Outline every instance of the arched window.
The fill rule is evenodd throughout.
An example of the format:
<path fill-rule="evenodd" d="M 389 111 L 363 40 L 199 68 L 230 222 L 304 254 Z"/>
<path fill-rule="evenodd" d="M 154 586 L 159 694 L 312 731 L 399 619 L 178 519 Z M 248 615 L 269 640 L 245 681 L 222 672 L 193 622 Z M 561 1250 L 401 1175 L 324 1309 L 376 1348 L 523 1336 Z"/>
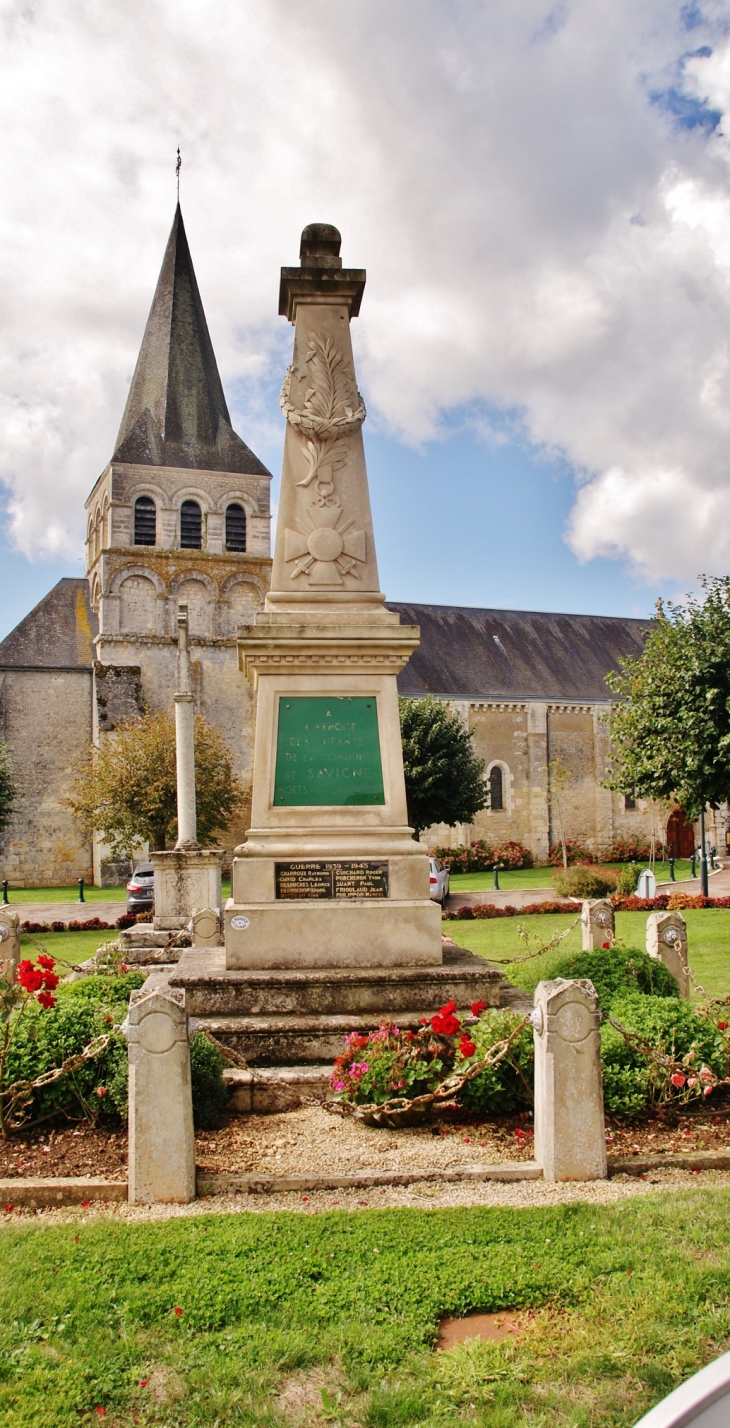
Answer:
<path fill-rule="evenodd" d="M 502 768 L 498 765 L 494 765 L 490 771 L 489 776 L 489 804 L 491 811 L 500 811 L 504 809 L 503 794 L 503 775 Z"/>
<path fill-rule="evenodd" d="M 156 542 L 156 509 L 154 501 L 148 496 L 140 496 L 135 500 L 134 515 L 134 544 L 144 546 L 154 546 Z"/>
<path fill-rule="evenodd" d="M 199 504 L 193 500 L 184 500 L 181 505 L 180 524 L 180 540 L 181 548 L 200 549 L 202 544 L 202 516 Z"/>
<path fill-rule="evenodd" d="M 226 551 L 246 552 L 246 514 L 244 509 L 238 502 L 227 505 L 226 514 Z"/>

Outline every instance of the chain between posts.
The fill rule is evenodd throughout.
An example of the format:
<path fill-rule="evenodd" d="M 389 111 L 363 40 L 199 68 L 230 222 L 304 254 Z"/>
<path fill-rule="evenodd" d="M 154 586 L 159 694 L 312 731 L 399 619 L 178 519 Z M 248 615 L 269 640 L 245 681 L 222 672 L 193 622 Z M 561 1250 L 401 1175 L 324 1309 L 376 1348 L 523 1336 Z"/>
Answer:
<path fill-rule="evenodd" d="M 9 1114 L 13 1117 L 14 1128 L 18 1128 L 23 1123 L 23 1114 L 35 1091 L 52 1084 L 67 1074 L 72 1074 L 83 1066 L 85 1062 L 103 1054 L 121 1028 L 115 1026 L 111 1032 L 103 1034 L 94 1039 L 80 1052 L 66 1058 L 61 1066 L 45 1072 L 32 1081 L 25 1080 L 17 1081 L 0 1093 L 2 1099 L 7 1101 Z M 20 1111 L 20 1120 L 16 1115 Z"/>
<path fill-rule="evenodd" d="M 473 1063 L 464 1072 L 453 1073 L 437 1086 L 434 1091 L 412 1098 L 396 1097 L 382 1103 L 368 1103 L 360 1105 L 351 1102 L 334 1100 L 325 1102 L 325 1109 L 332 1113 L 364 1120 L 373 1125 L 383 1124 L 390 1127 L 406 1124 L 406 1118 L 423 1119 L 431 1110 L 444 1108 L 463 1086 L 486 1069 L 495 1065 L 506 1056 L 513 1042 L 530 1021 L 530 1017 L 525 1015 L 508 1037 L 496 1043 L 477 1061 Z"/>

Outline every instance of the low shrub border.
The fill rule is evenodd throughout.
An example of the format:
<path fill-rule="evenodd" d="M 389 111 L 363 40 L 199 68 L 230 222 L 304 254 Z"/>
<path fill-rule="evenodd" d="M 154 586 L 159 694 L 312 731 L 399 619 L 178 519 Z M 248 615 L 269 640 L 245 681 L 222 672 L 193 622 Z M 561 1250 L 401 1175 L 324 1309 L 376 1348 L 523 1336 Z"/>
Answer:
<path fill-rule="evenodd" d="M 730 897 L 715 898 L 678 893 L 671 895 L 661 895 L 653 899 L 645 899 L 634 896 L 616 895 L 608 899 L 616 911 L 625 912 L 637 911 L 647 912 L 670 910 L 730 909 Z M 465 905 L 453 911 L 446 911 L 443 917 L 444 921 L 482 919 L 530 915 L 575 913 L 581 900 L 577 898 L 569 902 L 549 901 L 530 904 L 519 908 L 509 904 L 502 906 L 488 903 L 471 906 Z"/>

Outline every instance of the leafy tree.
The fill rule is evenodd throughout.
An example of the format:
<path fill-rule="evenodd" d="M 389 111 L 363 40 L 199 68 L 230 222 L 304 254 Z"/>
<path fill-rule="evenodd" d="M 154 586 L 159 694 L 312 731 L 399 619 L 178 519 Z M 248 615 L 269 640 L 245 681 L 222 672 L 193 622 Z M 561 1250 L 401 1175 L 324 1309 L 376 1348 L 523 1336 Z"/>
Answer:
<path fill-rule="evenodd" d="M 0 740 L 0 834 L 10 825 L 19 791 L 12 767 L 10 752 L 6 744 Z"/>
<path fill-rule="evenodd" d="M 484 762 L 474 754 L 471 733 L 466 729 L 461 718 L 444 703 L 429 697 L 419 700 L 400 698 L 399 703 L 408 816 L 417 833 L 437 822 L 452 826 L 458 823 L 471 823 L 476 813 L 488 805 L 488 790 L 484 780 Z"/>
<path fill-rule="evenodd" d="M 657 602 L 656 624 L 648 631 L 642 655 L 621 661 L 621 670 L 608 676 L 608 684 L 621 698 L 610 715 L 612 766 L 608 786 L 625 793 L 637 793 L 656 800 L 675 799 L 692 820 L 708 805 L 717 807 L 730 797 L 730 577 L 701 578 L 705 598 L 689 597 L 685 606 Z"/>
<path fill-rule="evenodd" d="M 130 719 L 119 725 L 113 736 L 105 737 L 100 748 L 90 744 L 78 767 L 66 802 L 88 837 L 95 831 L 104 836 L 113 857 L 131 856 L 134 848 L 147 841 L 152 849 L 163 850 L 177 837 L 175 723 L 170 713 L 148 712 L 139 719 Z M 216 831 L 222 831 L 241 802 L 245 791 L 233 772 L 231 753 L 218 731 L 198 715 L 195 719 L 195 750 L 197 825 L 198 840 L 207 845 Z"/>

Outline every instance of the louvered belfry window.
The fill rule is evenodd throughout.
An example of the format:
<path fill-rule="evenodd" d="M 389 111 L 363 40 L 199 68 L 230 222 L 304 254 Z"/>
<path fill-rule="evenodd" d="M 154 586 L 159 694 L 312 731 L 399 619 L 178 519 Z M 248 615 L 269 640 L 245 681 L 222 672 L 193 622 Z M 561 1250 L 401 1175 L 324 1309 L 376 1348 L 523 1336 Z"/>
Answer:
<path fill-rule="evenodd" d="M 156 509 L 154 501 L 149 496 L 140 496 L 135 500 L 134 515 L 134 544 L 144 546 L 154 546 L 156 542 Z"/>
<path fill-rule="evenodd" d="M 226 551 L 246 552 L 246 514 L 244 508 L 238 503 L 231 503 L 226 510 Z"/>
<path fill-rule="evenodd" d="M 501 767 L 495 764 L 490 771 L 489 777 L 490 809 L 493 811 L 501 811 L 503 808 L 503 775 Z"/>
<path fill-rule="evenodd" d="M 194 549 L 200 549 L 202 544 L 202 516 L 200 507 L 195 500 L 184 500 L 181 505 L 180 526 L 180 540 L 181 548 Z"/>

